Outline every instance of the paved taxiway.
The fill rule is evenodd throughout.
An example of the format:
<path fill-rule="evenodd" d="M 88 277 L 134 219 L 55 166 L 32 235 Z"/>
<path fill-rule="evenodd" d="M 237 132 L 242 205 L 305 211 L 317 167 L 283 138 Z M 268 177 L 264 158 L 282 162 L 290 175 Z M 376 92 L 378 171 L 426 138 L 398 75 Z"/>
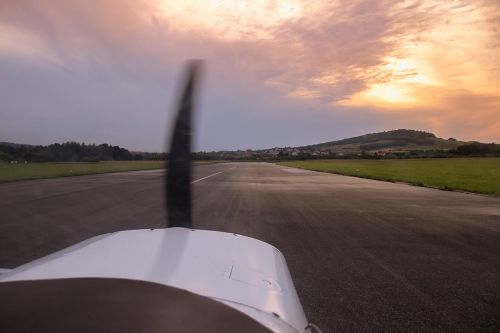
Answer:
<path fill-rule="evenodd" d="M 447 331 L 451 332 L 500 331 L 500 198 L 438 190 L 300 170 L 262 163 L 228 163 L 196 166 L 194 177 L 194 223 L 197 228 L 234 232 L 261 239 L 274 245 L 284 253 L 308 318 L 328 332 L 424 331 L 429 332 Z M 125 229 L 162 227 L 164 223 L 161 171 L 142 171 L 0 184 L 0 268 L 14 267 L 98 234 Z"/>

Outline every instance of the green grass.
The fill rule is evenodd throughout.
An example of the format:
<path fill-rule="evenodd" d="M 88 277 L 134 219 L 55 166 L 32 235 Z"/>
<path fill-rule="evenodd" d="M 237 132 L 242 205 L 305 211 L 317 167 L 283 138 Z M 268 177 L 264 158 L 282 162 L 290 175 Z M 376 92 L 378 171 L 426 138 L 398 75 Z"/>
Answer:
<path fill-rule="evenodd" d="M 389 181 L 399 181 L 421 186 L 432 187 L 449 190 L 457 190 L 480 193 L 500 195 L 500 158 L 438 158 L 436 159 L 413 159 L 391 160 L 314 160 L 282 162 L 278 164 L 287 166 L 359 177 Z"/>
<path fill-rule="evenodd" d="M 156 169 L 164 167 L 164 162 L 158 161 L 131 162 L 129 161 L 116 161 L 112 162 L 82 163 L 40 163 L 18 164 L 12 164 L 0 163 L 0 182 L 6 182 L 33 179 L 60 177 L 75 176 L 93 174 L 128 171 L 141 170 Z"/>

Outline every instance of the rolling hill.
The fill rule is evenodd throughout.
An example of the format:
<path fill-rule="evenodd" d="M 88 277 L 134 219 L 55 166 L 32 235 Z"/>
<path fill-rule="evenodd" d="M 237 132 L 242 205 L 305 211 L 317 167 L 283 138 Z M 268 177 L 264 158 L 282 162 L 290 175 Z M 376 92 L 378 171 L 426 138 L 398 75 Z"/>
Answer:
<path fill-rule="evenodd" d="M 443 150 L 445 151 L 455 149 L 469 142 L 459 141 L 452 138 L 448 139 L 437 138 L 433 133 L 406 129 L 399 129 L 390 131 L 375 133 L 334 141 L 300 147 L 296 147 L 296 149 L 310 151 L 327 151 L 335 153 L 354 154 L 359 153 L 363 151 L 372 153 L 377 152 L 406 152 L 410 151 Z"/>

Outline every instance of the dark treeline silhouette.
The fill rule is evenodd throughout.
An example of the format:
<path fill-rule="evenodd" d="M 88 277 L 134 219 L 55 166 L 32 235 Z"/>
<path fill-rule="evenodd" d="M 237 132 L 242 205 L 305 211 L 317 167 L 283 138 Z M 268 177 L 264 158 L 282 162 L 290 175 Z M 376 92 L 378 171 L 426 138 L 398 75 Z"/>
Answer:
<path fill-rule="evenodd" d="M 459 155 L 472 156 L 500 156 L 500 144 L 490 143 L 490 144 L 474 142 L 469 144 L 463 145 L 456 148 L 456 149 L 451 151 L 451 153 Z"/>
<path fill-rule="evenodd" d="M 74 142 L 68 142 L 61 144 L 57 143 L 46 146 L 38 146 L 11 144 L 4 143 L 0 145 L 0 160 L 9 161 L 46 162 L 93 162 L 104 161 L 123 160 L 127 161 L 132 160 L 162 160 L 166 158 L 166 154 L 162 153 L 133 153 L 123 148 L 106 144 L 97 145 Z"/>

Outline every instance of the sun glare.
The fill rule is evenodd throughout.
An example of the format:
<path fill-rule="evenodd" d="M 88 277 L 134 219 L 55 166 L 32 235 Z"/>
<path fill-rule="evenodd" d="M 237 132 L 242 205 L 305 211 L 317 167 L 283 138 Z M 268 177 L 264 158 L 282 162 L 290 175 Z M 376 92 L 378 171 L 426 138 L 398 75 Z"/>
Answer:
<path fill-rule="evenodd" d="M 373 76 L 377 78 L 371 82 L 365 90 L 357 93 L 350 98 L 341 102 L 341 104 L 348 105 L 381 105 L 385 106 L 392 105 L 404 106 L 414 104 L 418 102 L 419 91 L 423 88 L 437 86 L 439 82 L 426 73 L 429 71 L 425 64 L 415 58 L 399 58 L 387 56 L 383 60 L 383 64 L 373 70 Z"/>
<path fill-rule="evenodd" d="M 422 65 L 417 63 L 417 61 L 410 59 L 404 59 L 391 57 L 387 57 L 383 60 L 385 60 L 386 64 L 382 66 L 382 71 L 388 72 L 390 77 L 392 81 L 409 82 L 425 84 L 431 84 L 434 82 L 430 78 L 422 73 Z"/>
<path fill-rule="evenodd" d="M 399 86 L 396 84 L 385 84 L 381 85 L 373 85 L 370 90 L 365 95 L 372 98 L 377 99 L 390 103 L 406 103 L 410 102 L 414 100 L 403 87 Z"/>

